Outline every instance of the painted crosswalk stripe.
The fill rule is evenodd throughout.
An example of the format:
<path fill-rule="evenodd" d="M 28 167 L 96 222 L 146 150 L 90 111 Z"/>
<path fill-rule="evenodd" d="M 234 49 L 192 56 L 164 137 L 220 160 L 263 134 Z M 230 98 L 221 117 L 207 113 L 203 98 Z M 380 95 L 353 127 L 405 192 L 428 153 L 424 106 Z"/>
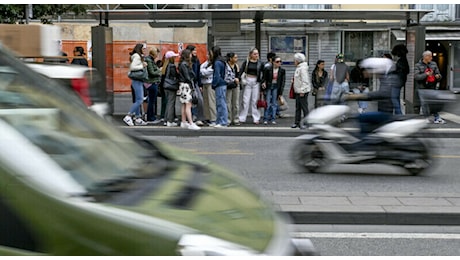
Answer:
<path fill-rule="evenodd" d="M 439 233 L 370 233 L 368 232 L 364 233 L 342 232 L 291 232 L 291 236 L 295 238 L 336 238 L 340 239 L 345 238 L 353 238 L 376 239 L 460 239 L 460 234 L 455 234 L 451 233 L 447 234 Z"/>

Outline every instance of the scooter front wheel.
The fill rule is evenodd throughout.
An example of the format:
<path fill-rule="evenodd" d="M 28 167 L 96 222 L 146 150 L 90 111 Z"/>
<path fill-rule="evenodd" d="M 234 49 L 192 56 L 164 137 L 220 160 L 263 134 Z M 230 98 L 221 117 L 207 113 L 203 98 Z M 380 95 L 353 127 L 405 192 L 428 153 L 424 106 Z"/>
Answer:
<path fill-rule="evenodd" d="M 315 172 L 325 164 L 325 158 L 323 153 L 315 143 L 297 142 L 293 147 L 291 154 L 291 159 L 296 166 L 303 171 L 311 172 Z"/>

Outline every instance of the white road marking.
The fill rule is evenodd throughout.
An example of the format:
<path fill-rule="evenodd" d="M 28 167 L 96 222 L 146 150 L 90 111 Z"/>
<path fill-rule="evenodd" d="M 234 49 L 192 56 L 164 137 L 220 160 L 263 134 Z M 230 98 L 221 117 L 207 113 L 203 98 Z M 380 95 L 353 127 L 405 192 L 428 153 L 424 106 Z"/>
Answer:
<path fill-rule="evenodd" d="M 347 238 L 386 239 L 451 239 L 460 239 L 460 234 L 456 234 L 428 233 L 368 233 L 370 232 L 363 233 L 341 232 L 291 232 L 291 236 L 294 238 L 336 238 L 340 239 Z"/>

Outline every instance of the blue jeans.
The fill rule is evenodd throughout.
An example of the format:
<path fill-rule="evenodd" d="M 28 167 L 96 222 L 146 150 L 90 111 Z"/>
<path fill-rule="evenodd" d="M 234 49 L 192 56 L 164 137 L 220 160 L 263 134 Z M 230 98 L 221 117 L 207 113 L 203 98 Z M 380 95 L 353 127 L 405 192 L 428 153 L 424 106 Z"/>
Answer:
<path fill-rule="evenodd" d="M 369 91 L 369 89 L 367 87 L 362 90 L 362 92 L 359 88 L 355 87 L 357 88 L 353 88 L 353 93 L 358 94 L 364 93 L 368 93 Z M 368 107 L 368 101 L 358 101 L 358 107 L 363 109 L 367 109 Z"/>
<path fill-rule="evenodd" d="M 400 97 L 401 87 L 393 87 L 392 90 L 392 101 L 394 109 L 394 114 L 398 115 L 402 115 L 402 113 L 400 101 Z"/>
<path fill-rule="evenodd" d="M 227 89 L 226 85 L 222 85 L 215 88 L 216 100 L 216 124 L 227 126 L 228 124 L 228 110 L 226 100 L 226 93 Z"/>
<path fill-rule="evenodd" d="M 155 121 L 156 119 L 157 110 L 156 109 L 157 105 L 158 87 L 158 83 L 152 83 L 148 89 L 147 88 L 148 94 L 148 98 L 147 117 L 147 121 Z"/>
<path fill-rule="evenodd" d="M 277 95 L 278 90 L 276 86 L 274 88 L 270 88 L 266 90 L 265 95 L 266 93 L 267 108 L 265 109 L 264 116 L 264 121 L 275 121 L 276 117 L 277 107 L 277 99 L 278 93 Z"/>
<path fill-rule="evenodd" d="M 335 104 L 342 104 L 343 102 L 342 98 L 345 93 L 346 95 L 349 91 L 349 85 L 347 81 L 341 82 L 343 83 L 339 83 L 336 81 L 334 81 L 330 98 L 332 103 Z"/>
<path fill-rule="evenodd" d="M 132 105 L 129 111 L 130 116 L 131 115 L 135 115 L 136 117 L 140 117 L 140 106 L 142 105 L 143 101 L 144 89 L 142 81 L 135 80 L 131 80 L 132 83 L 131 83 L 134 90 L 135 96 L 135 101 Z"/>

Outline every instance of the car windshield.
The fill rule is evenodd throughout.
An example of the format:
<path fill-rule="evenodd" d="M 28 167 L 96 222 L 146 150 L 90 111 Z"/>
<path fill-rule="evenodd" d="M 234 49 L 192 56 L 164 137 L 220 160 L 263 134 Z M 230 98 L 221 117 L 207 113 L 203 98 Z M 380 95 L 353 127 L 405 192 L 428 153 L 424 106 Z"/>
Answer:
<path fill-rule="evenodd" d="M 0 46 L 0 122 L 5 122 L 28 139 L 32 143 L 38 147 L 62 168 L 67 171 L 74 180 L 89 191 L 99 188 L 105 183 L 111 183 L 116 180 L 137 177 L 141 174 L 155 174 L 153 173 L 146 173 L 139 169 L 145 165 L 147 157 L 150 164 L 155 158 L 154 150 L 148 149 L 138 143 L 132 138 L 122 133 L 118 129 L 88 110 L 77 97 L 54 81 L 46 78 L 34 72 L 9 53 L 2 53 L 6 51 Z"/>

